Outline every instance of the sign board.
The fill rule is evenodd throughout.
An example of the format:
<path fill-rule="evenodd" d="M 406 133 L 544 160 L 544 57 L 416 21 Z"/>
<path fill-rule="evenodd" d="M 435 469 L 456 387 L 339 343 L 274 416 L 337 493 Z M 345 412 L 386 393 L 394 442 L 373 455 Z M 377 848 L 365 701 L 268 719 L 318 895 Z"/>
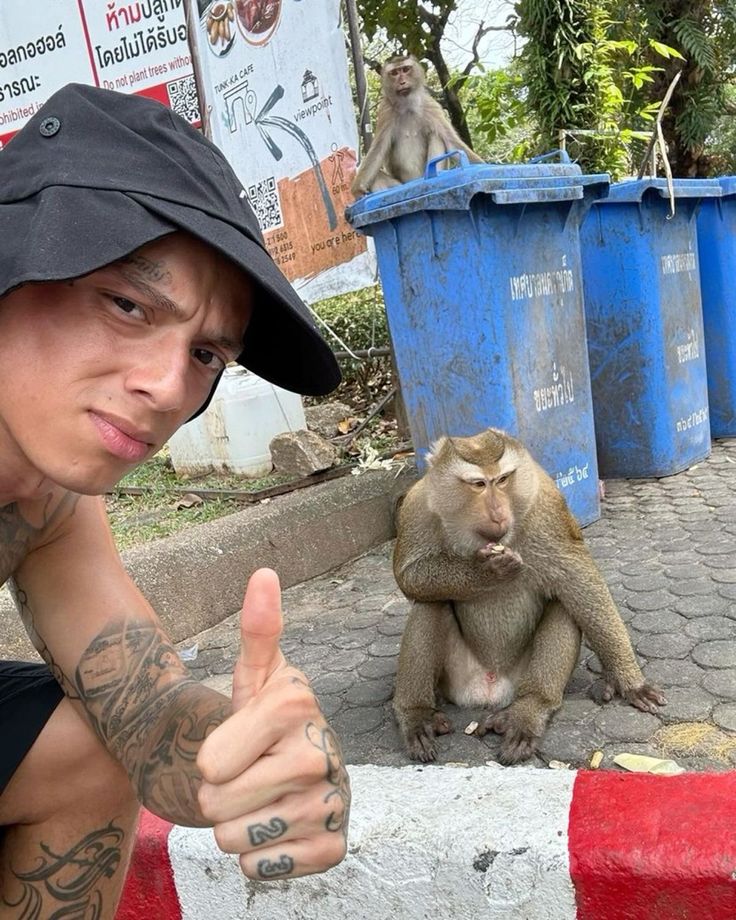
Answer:
<path fill-rule="evenodd" d="M 346 48 L 337 0 L 108 0 L 46 0 L 32 4 L 0 3 L 0 147 L 9 141 L 53 93 L 67 83 L 76 82 L 156 98 L 194 124 L 200 125 L 199 103 L 185 21 L 185 2 L 195 28 L 190 40 L 199 61 L 212 139 L 223 151 L 244 185 L 261 226 L 269 251 L 303 298 L 310 302 L 374 283 L 376 275 L 373 249 L 344 221 L 344 207 L 352 201 L 349 189 L 356 161 L 357 131 L 348 75 Z"/>
<path fill-rule="evenodd" d="M 189 0 L 191 19 L 199 24 L 191 40 L 201 72 L 201 90 L 211 139 L 223 150 L 243 184 L 257 216 L 270 254 L 307 302 L 369 285 L 375 281 L 375 258 L 366 241 L 344 219 L 344 208 L 353 201 L 349 188 L 356 165 L 357 130 L 348 72 L 345 36 L 341 21 L 339 0 Z"/>
<path fill-rule="evenodd" d="M 95 0 L 46 0 L 36 3 L 1 3 L 0 8 L 0 146 L 8 141 L 56 90 L 68 83 L 75 82 L 150 96 L 168 105 L 192 123 L 199 124 L 197 97 L 184 18 L 183 0 L 137 0 L 130 2 Z"/>

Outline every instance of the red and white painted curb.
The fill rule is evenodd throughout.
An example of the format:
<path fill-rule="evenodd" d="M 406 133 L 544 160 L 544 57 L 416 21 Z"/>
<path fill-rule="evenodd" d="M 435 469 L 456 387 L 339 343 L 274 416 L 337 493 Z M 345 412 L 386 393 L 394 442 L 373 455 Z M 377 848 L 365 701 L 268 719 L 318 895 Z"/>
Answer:
<path fill-rule="evenodd" d="M 516 920 L 736 920 L 736 772 L 662 777 L 606 771 L 545 771 L 531 768 L 350 766 L 353 795 L 348 857 L 338 866 L 324 874 L 291 881 L 251 882 L 241 875 L 236 858 L 219 852 L 211 831 L 174 827 L 149 814 L 144 815 L 117 920 L 300 920 L 348 918 L 358 920 Z"/>

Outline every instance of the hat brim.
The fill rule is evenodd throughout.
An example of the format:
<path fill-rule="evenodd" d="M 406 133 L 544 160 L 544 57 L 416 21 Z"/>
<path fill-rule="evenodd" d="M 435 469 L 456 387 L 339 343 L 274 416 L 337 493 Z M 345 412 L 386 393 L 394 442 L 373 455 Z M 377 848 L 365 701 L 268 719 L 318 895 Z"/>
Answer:
<path fill-rule="evenodd" d="M 33 196 L 0 206 L 0 237 L 3 241 L 0 259 L 1 295 L 23 283 L 64 280 L 87 274 L 124 257 L 139 247 L 181 229 L 208 243 L 241 268 L 256 286 L 255 296 L 248 297 L 254 308 L 238 362 L 263 378 L 286 389 L 306 395 L 325 395 L 340 383 L 340 371 L 331 349 L 319 334 L 301 300 L 262 246 L 233 225 L 199 210 L 148 195 L 80 187 L 49 186 Z"/>

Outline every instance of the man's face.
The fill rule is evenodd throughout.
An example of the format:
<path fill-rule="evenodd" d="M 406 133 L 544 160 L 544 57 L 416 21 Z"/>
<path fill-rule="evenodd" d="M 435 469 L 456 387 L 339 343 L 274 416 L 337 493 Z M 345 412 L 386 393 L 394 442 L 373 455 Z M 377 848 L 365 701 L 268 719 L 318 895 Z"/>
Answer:
<path fill-rule="evenodd" d="M 142 248 L 126 259 L 74 281 L 25 285 L 0 300 L 0 451 L 0 479 L 11 473 L 26 478 L 32 471 L 70 490 L 93 495 L 108 489 L 130 469 L 153 455 L 180 425 L 201 407 L 224 365 L 238 356 L 250 313 L 251 283 L 230 261 L 185 233 L 174 233 Z"/>

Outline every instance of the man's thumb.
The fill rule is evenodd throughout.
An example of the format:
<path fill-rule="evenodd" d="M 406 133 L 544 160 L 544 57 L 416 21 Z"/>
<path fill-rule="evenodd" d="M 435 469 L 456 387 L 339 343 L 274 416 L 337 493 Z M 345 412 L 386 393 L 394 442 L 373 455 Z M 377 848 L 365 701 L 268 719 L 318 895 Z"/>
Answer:
<path fill-rule="evenodd" d="M 241 644 L 240 655 L 235 667 L 233 679 L 233 706 L 235 710 L 242 708 L 248 701 L 260 691 L 270 676 L 284 661 L 279 642 L 283 627 L 280 586 L 277 572 L 263 567 L 252 574 L 249 580 L 241 613 Z"/>

